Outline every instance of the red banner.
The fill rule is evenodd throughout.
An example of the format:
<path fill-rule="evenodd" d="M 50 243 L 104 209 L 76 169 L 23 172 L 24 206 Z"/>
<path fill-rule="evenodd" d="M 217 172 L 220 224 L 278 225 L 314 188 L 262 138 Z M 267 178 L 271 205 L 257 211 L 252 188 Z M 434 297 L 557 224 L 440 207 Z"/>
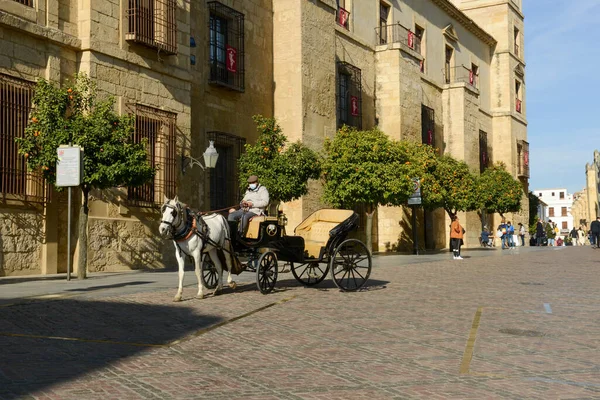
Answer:
<path fill-rule="evenodd" d="M 527 167 L 529 164 L 529 152 L 524 152 L 523 158 L 524 164 Z"/>
<path fill-rule="evenodd" d="M 237 71 L 237 50 L 233 47 L 232 47 L 228 45 L 226 47 L 226 57 L 227 55 L 226 64 L 227 70 L 230 72 L 236 73 Z"/>
<path fill-rule="evenodd" d="M 521 111 L 521 100 L 517 99 L 516 102 L 516 111 L 520 113 Z"/>
<path fill-rule="evenodd" d="M 412 50 L 414 47 L 414 33 L 412 31 L 408 31 L 408 48 L 409 46 Z"/>
<path fill-rule="evenodd" d="M 474 83 L 474 74 L 472 70 L 470 70 L 469 73 L 469 82 L 472 86 Z"/>
<path fill-rule="evenodd" d="M 358 116 L 359 114 L 359 109 L 358 98 L 355 96 L 351 96 L 351 115 L 354 116 Z"/>
<path fill-rule="evenodd" d="M 433 132 L 430 130 L 428 130 L 428 143 L 429 145 L 433 145 Z"/>
<path fill-rule="evenodd" d="M 347 25 L 349 14 L 345 9 L 341 8 L 339 8 L 339 24 L 345 27 L 347 27 Z"/>

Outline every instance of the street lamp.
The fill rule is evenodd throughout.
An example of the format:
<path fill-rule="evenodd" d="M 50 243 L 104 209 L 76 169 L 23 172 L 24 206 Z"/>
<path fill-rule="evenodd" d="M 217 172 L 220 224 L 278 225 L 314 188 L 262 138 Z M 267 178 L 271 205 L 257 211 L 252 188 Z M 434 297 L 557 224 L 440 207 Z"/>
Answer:
<path fill-rule="evenodd" d="M 215 168 L 219 155 L 214 145 L 214 141 L 209 141 L 209 145 L 203 154 L 204 161 L 205 165 L 203 166 L 200 161 L 192 157 L 182 155 L 182 174 L 185 175 L 186 169 L 195 165 L 200 166 L 204 171 L 208 168 Z"/>

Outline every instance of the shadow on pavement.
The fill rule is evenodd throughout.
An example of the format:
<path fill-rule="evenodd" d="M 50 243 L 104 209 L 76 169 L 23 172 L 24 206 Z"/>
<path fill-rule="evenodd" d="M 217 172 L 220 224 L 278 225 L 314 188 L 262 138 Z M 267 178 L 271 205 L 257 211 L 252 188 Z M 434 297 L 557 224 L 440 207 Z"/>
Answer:
<path fill-rule="evenodd" d="M 181 305 L 175 306 L 137 304 L 125 302 L 84 301 L 66 299 L 22 304 L 0 308 L 0 398 L 5 399 L 21 398 L 41 391 L 50 386 L 69 381 L 84 375 L 92 375 L 94 370 L 118 363 L 121 359 L 133 356 L 140 352 L 160 351 L 161 347 L 154 347 L 150 345 L 164 345 L 202 329 L 220 322 L 220 318 L 200 314 L 192 309 Z"/>
<path fill-rule="evenodd" d="M 64 291 L 71 292 L 83 292 L 99 290 L 129 286 L 134 286 L 138 285 L 151 284 L 156 282 L 150 281 L 136 281 L 132 282 L 128 282 L 115 284 L 96 286 L 83 288 L 68 289 Z"/>

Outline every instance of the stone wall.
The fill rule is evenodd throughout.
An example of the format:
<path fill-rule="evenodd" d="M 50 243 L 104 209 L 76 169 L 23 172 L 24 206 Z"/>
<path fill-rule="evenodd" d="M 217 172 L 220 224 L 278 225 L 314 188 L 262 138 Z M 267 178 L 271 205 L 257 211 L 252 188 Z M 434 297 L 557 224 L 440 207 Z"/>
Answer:
<path fill-rule="evenodd" d="M 0 276 L 24 275 L 39 274 L 42 272 L 40 263 L 41 259 L 43 244 L 45 239 L 44 234 L 43 208 L 15 209 L 0 207 Z"/>

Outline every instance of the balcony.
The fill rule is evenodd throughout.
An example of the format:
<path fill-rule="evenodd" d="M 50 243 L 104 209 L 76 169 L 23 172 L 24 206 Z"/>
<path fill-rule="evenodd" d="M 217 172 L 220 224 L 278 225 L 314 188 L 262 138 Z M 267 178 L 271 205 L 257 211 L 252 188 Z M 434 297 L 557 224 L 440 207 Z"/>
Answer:
<path fill-rule="evenodd" d="M 518 113 L 522 113 L 522 101 L 518 98 L 516 98 L 515 107 L 515 108 Z"/>
<path fill-rule="evenodd" d="M 460 82 L 465 83 L 469 85 L 474 88 L 478 88 L 478 75 L 471 70 L 464 66 L 455 67 L 451 67 L 447 63 L 444 72 L 444 77 L 447 84 Z"/>
<path fill-rule="evenodd" d="M 33 0 L 13 0 L 16 2 L 22 4 L 26 6 L 33 7 Z"/>
<path fill-rule="evenodd" d="M 421 54 L 421 38 L 416 35 L 415 33 L 399 24 L 394 24 L 390 25 L 386 25 L 376 28 L 376 34 L 378 43 L 382 45 L 394 43 L 401 43 L 420 54 Z"/>

